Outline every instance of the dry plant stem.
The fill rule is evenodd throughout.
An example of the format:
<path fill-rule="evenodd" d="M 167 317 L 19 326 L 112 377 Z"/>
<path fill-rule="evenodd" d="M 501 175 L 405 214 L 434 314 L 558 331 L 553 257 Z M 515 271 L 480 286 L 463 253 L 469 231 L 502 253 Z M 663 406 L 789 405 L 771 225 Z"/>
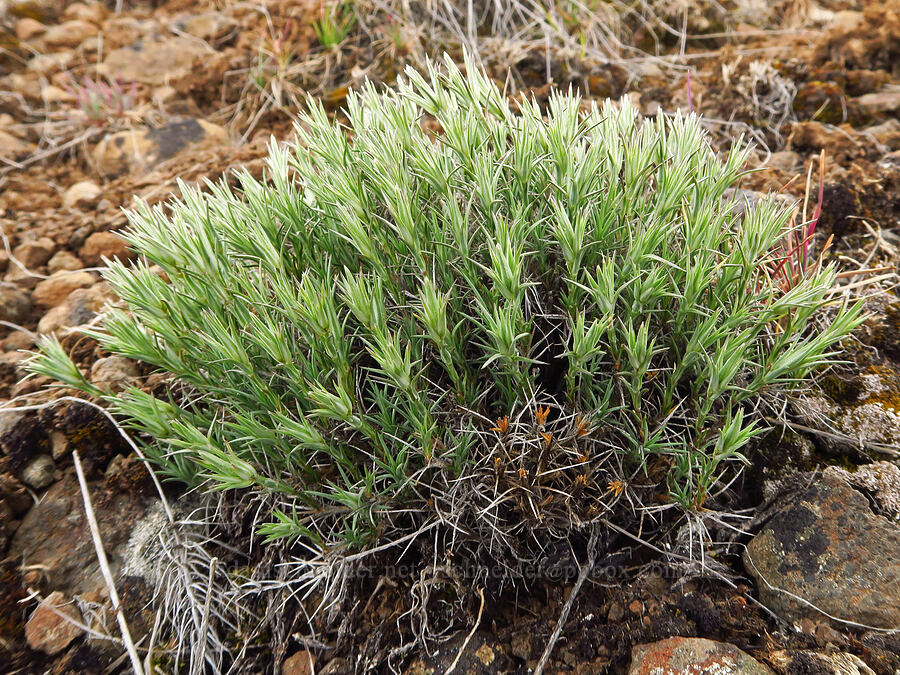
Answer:
<path fill-rule="evenodd" d="M 478 615 L 474 624 L 465 639 L 457 655 L 445 674 L 446 675 L 450 675 L 453 673 L 457 666 L 470 641 L 480 624 L 484 607 L 484 596 L 483 589 L 479 588 L 478 591 L 480 599 L 480 603 Z"/>
<path fill-rule="evenodd" d="M 145 657 L 144 664 L 145 672 L 151 674 L 153 673 L 152 662 L 153 649 L 155 645 L 158 631 L 161 623 L 161 612 L 158 608 L 155 614 L 154 624 L 151 631 L 147 648 L 147 653 Z"/>
<path fill-rule="evenodd" d="M 588 560 L 584 565 L 580 565 L 579 575 L 561 612 L 555 628 L 534 671 L 534 675 L 541 675 L 564 628 L 569 614 L 584 582 L 594 567 L 596 561 L 597 549 L 598 529 L 594 525 L 588 545 Z"/>
<path fill-rule="evenodd" d="M 96 520 L 78 451 L 73 450 L 73 459 L 82 495 L 86 515 L 99 565 L 108 589 L 110 599 L 118 621 L 123 641 L 131 661 L 135 675 L 144 675 L 143 667 L 130 633 L 126 618 L 121 609 L 121 605 L 102 542 L 98 524 Z"/>
<path fill-rule="evenodd" d="M 208 630 L 210 607 L 214 585 L 214 577 L 218 561 L 218 557 L 212 557 L 210 566 L 206 594 L 204 603 L 200 635 L 204 636 Z M 200 645 L 200 656 L 192 663 L 192 675 L 199 675 L 202 671 L 203 664 L 206 656 L 207 644 L 207 640 L 201 640 Z"/>

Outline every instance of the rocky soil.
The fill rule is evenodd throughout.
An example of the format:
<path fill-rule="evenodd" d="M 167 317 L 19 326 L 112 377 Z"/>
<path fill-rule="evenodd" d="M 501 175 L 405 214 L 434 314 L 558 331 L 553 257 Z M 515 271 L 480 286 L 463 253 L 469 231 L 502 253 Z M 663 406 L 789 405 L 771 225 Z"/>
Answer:
<path fill-rule="evenodd" d="M 630 95 L 647 115 L 690 108 L 703 112 L 718 143 L 743 133 L 757 145 L 752 162 L 761 169 L 744 179 L 746 195 L 777 190 L 800 200 L 822 149 L 827 159 L 818 246 L 834 236 L 825 258 L 842 262 L 844 291 L 866 295 L 871 317 L 848 346 L 849 363 L 824 375 L 792 406 L 790 430 L 773 432 L 754 450 L 752 466 L 734 487 L 734 510 L 746 516 L 713 566 L 727 574 L 687 576 L 635 542 L 623 541 L 623 555 L 601 562 L 580 593 L 545 673 L 900 673 L 900 374 L 900 300 L 892 293 L 900 260 L 900 1 L 826 0 L 799 3 L 686 3 L 675 24 L 687 28 L 683 39 L 634 28 L 627 36 L 635 48 L 659 53 L 659 58 L 577 59 L 563 49 L 521 48 L 488 65 L 515 65 L 516 84 L 544 100 L 552 83 L 577 86 L 589 98 Z M 78 451 L 122 603 L 140 646 L 147 643 L 153 622 L 153 585 L 134 571 L 134 532 L 159 513 L 159 499 L 145 468 L 103 413 L 47 388 L 45 377 L 24 378 L 20 366 L 39 334 L 57 334 L 93 382 L 160 385 L 135 363 L 105 354 L 74 329 L 91 325 L 114 298 L 99 274 L 104 259 L 133 255 L 115 233 L 136 197 L 155 204 L 177 192 L 177 181 L 215 180 L 241 166 L 260 176 L 266 141 L 290 133 L 291 115 L 305 91 L 321 97 L 337 112 L 348 88 L 368 77 L 385 82 L 432 47 L 424 37 L 400 39 L 410 27 L 359 21 L 340 45 L 325 48 L 316 40 L 320 3 L 271 0 L 257 5 L 219 0 L 144 0 L 115 3 L 0 0 L 0 457 L 0 673 L 107 673 L 129 671 L 85 516 L 72 453 Z M 284 673 L 351 673 L 372 667 L 384 672 L 442 673 L 525 673 L 536 667 L 574 579 L 547 575 L 516 594 L 501 594 L 482 609 L 470 598 L 440 645 L 384 656 L 404 640 L 395 627 L 411 603 L 406 580 L 366 588 L 364 618 L 316 641 L 291 639 L 276 648 L 255 644 L 255 668 Z"/>

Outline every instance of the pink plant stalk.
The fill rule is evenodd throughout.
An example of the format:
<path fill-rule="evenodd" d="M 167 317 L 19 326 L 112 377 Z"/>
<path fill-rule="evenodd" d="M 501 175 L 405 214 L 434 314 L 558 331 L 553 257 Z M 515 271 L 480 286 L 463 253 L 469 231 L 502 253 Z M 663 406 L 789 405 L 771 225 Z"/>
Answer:
<path fill-rule="evenodd" d="M 823 149 L 819 158 L 819 182 L 816 207 L 811 220 L 800 228 L 800 232 L 793 226 L 788 237 L 795 242 L 785 253 L 773 270 L 773 276 L 781 275 L 783 279 L 782 287 L 787 291 L 791 289 L 808 271 L 809 246 L 821 216 L 824 198 L 825 153 Z M 796 219 L 796 211 L 792 219 L 792 226 Z M 782 243 L 782 250 L 786 248 Z M 788 270 L 784 271 L 787 265 Z"/>
<path fill-rule="evenodd" d="M 106 82 L 99 80 L 95 81 L 85 75 L 81 84 L 73 82 L 69 89 L 76 99 L 78 105 L 92 122 L 99 125 L 106 124 L 111 117 L 120 118 L 135 105 L 137 94 L 137 82 L 131 82 L 130 88 L 126 91 L 122 82 L 117 79 L 110 79 Z"/>

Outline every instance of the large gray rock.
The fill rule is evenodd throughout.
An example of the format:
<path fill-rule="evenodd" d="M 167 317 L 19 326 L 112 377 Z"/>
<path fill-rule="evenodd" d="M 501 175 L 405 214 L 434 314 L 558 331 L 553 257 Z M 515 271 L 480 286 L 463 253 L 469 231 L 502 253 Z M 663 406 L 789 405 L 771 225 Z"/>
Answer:
<path fill-rule="evenodd" d="M 27 567 L 40 571 L 49 587 L 69 597 L 105 591 L 106 586 L 99 568 L 93 543 L 85 517 L 84 506 L 77 478 L 70 473 L 52 486 L 43 496 L 40 502 L 29 510 L 15 534 L 8 554 Z M 111 491 L 100 481 L 92 481 L 89 487 L 102 539 L 114 578 L 118 575 L 127 542 L 134 524 L 144 513 L 149 503 L 147 499 L 136 500 L 130 495 Z"/>
<path fill-rule="evenodd" d="M 774 675 L 774 671 L 754 659 L 733 645 L 700 638 L 673 637 L 662 641 L 635 646 L 632 651 L 632 660 L 628 675 L 656 675 L 660 673 L 667 675 L 696 675 L 700 673 L 714 673 L 718 675 Z"/>
<path fill-rule="evenodd" d="M 223 145 L 228 143 L 228 134 L 224 128 L 199 118 L 185 117 L 173 119 L 156 128 L 140 127 L 114 133 L 101 140 L 93 151 L 93 157 L 97 167 L 101 173 L 108 176 L 119 175 L 127 171 L 132 172 L 142 171 L 188 150 L 195 152 Z"/>
<path fill-rule="evenodd" d="M 786 619 L 823 618 L 819 610 L 835 618 L 881 628 L 900 628 L 900 526 L 872 512 L 866 497 L 835 475 L 827 474 L 786 502 L 750 542 L 744 554 L 745 568 L 757 581 L 761 601 Z"/>

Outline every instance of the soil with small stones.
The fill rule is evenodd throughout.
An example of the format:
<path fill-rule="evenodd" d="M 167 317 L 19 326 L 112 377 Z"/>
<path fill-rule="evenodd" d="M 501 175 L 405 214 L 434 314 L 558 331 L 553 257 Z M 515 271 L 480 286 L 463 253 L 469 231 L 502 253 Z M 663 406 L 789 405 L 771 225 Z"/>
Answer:
<path fill-rule="evenodd" d="M 42 377 L 22 381 L 20 362 L 36 332 L 56 332 L 86 373 L 108 354 L 68 329 L 91 322 L 109 293 L 100 278 L 84 277 L 84 288 L 69 289 L 56 273 L 97 266 L 102 255 L 127 255 L 105 233 L 121 228 L 136 196 L 155 204 L 177 193 L 177 179 L 193 185 L 243 168 L 260 177 L 268 138 L 288 139 L 298 93 L 312 92 L 336 115 L 348 89 L 368 78 L 389 83 L 415 53 L 384 47 L 384 30 L 359 24 L 336 50 L 319 47 L 313 25 L 319 16 L 319 2 L 270 0 L 263 11 L 244 3 L 186 0 L 128 1 L 119 15 L 111 3 L 0 0 L 0 223 L 6 244 L 0 248 L 0 319 L 21 326 L 21 331 L 0 325 L 0 404 L 39 405 L 60 396 Z M 581 63 L 556 46 L 524 49 L 512 61 L 518 86 L 545 102 L 552 85 L 573 85 L 588 99 L 630 95 L 646 115 L 691 108 L 704 114 L 713 137 L 723 147 L 740 132 L 756 144 L 742 189 L 753 192 L 781 191 L 799 200 L 823 150 L 827 159 L 818 244 L 834 236 L 824 259 L 859 273 L 841 278 L 851 289 L 874 279 L 883 292 L 868 303 L 871 315 L 851 348 L 852 363 L 834 370 L 819 383 L 821 400 L 856 421 L 865 402 L 889 413 L 900 410 L 900 302 L 891 292 L 900 252 L 900 1 L 826 1 L 803 3 L 687 3 L 687 40 L 638 28 L 629 34 L 636 48 L 658 51 L 660 58 Z M 763 608 L 739 553 L 746 536 L 718 562 L 730 570 L 731 582 L 685 577 L 662 565 L 653 552 L 623 537 L 614 541 L 575 601 L 545 673 L 626 673 L 633 646 L 676 636 L 698 636 L 731 643 L 780 672 L 793 672 L 772 655 L 787 649 L 854 653 L 879 675 L 900 669 L 900 643 L 892 636 L 836 628 L 808 619 L 792 626 Z M 516 590 L 477 589 L 464 597 L 449 583 L 422 608 L 410 604 L 415 578 L 363 579 L 355 590 L 365 610 L 312 648 L 317 672 L 350 673 L 368 669 L 442 673 L 462 650 L 478 656 L 476 661 L 461 660 L 457 672 L 530 672 L 537 664 L 585 557 L 584 542 L 574 542 L 569 552 Z M 102 508 L 128 499 L 135 509 L 154 494 L 152 484 L 108 421 L 85 406 L 67 405 L 24 414 L 3 437 L 0 488 L 0 672 L 103 673 L 128 671 L 119 649 L 79 638 L 52 656 L 28 646 L 24 627 L 39 598 L 56 589 L 53 580 L 10 554 L 12 541 L 34 504 L 61 482 L 73 481 L 72 450 L 79 449 Z M 732 510 L 755 509 L 769 496 L 771 483 L 793 470 L 808 471 L 831 465 L 851 467 L 886 458 L 878 448 L 897 446 L 900 429 L 885 429 L 869 419 L 853 429 L 859 444 L 801 432 L 763 438 L 754 452 L 753 465 L 733 488 Z M 427 652 L 417 648 L 408 629 L 410 610 L 427 612 L 431 631 L 447 638 Z M 138 618 L 152 593 L 134 580 L 123 581 L 126 611 Z M 263 669 L 304 647 L 291 640 L 281 650 L 255 645 Z M 291 67 L 280 80 L 271 54 L 290 44 Z M 150 387 L 146 372 L 128 374 Z M 284 622 L 303 627 L 300 615 Z M 875 377 L 878 391 L 865 393 Z"/>

